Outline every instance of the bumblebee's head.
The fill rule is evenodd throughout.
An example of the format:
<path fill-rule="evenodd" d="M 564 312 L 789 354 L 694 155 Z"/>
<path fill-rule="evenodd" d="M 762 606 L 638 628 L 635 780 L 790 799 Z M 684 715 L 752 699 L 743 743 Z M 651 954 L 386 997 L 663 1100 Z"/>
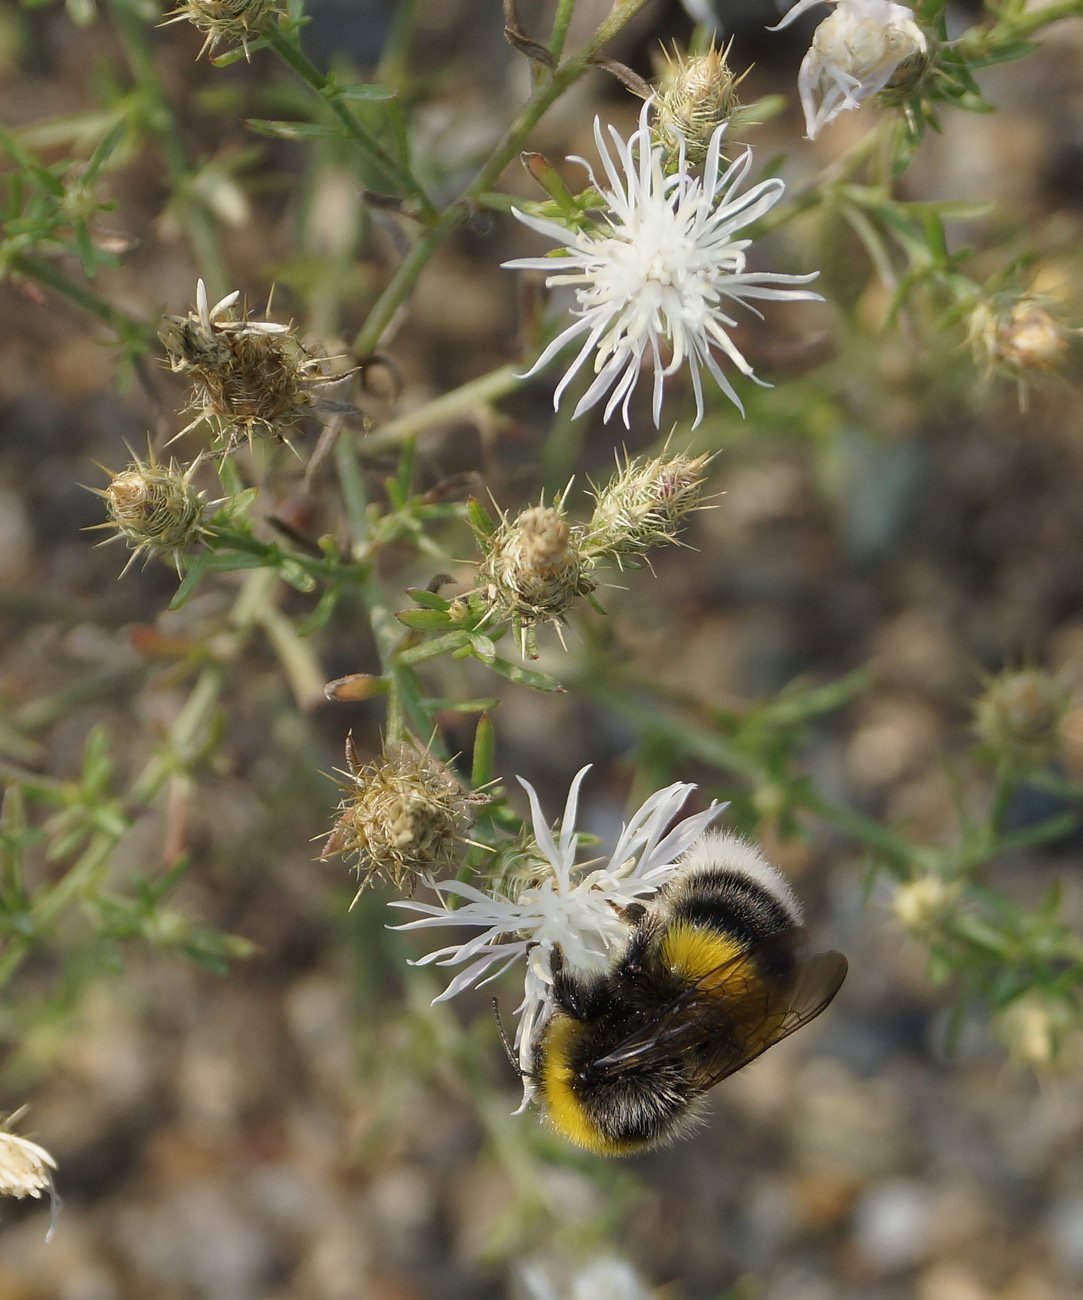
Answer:
<path fill-rule="evenodd" d="M 675 1139 L 695 1121 L 697 1095 L 680 1060 L 672 1059 L 602 1072 L 593 1068 L 590 1062 L 606 1052 L 605 1026 L 583 1022 L 559 1011 L 550 1018 L 536 1050 L 533 1070 L 538 1100 L 549 1123 L 566 1139 L 599 1155 L 625 1155 Z"/>

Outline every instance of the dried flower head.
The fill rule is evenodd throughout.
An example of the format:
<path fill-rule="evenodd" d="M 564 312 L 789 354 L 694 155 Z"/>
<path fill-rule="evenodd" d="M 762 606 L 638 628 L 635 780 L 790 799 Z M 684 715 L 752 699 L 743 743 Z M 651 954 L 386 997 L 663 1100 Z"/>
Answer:
<path fill-rule="evenodd" d="M 653 546 L 675 541 L 677 531 L 687 515 L 699 506 L 705 468 L 712 457 L 708 454 L 692 457 L 682 454 L 670 456 L 664 452 L 659 457 L 633 460 L 627 456 L 623 465 L 600 492 L 595 492 L 595 506 L 584 544 L 585 552 L 610 555 L 620 564 L 624 558 L 640 555 Z"/>
<path fill-rule="evenodd" d="M 487 795 L 466 791 L 451 771 L 427 751 L 405 743 L 393 745 L 378 758 L 362 766 L 350 735 L 346 741 L 345 795 L 339 806 L 339 816 L 325 844 L 321 857 L 357 855 L 359 886 L 355 899 L 377 877 L 410 894 L 419 879 L 437 870 L 458 864 L 473 820 L 473 808 L 488 801 Z"/>
<path fill-rule="evenodd" d="M 928 874 L 900 884 L 896 889 L 892 902 L 893 912 L 899 924 L 909 931 L 919 934 L 926 933 L 940 925 L 951 916 L 962 894 L 961 882 L 947 879 L 937 874 Z"/>
<path fill-rule="evenodd" d="M 604 219 L 589 227 L 569 226 L 514 210 L 519 220 L 562 246 L 560 257 L 513 259 L 506 267 L 547 272 L 546 286 L 574 286 L 573 321 L 550 342 L 527 374 L 538 373 L 573 340 L 580 348 L 554 391 L 554 407 L 590 356 L 595 376 L 573 412 L 575 417 L 605 400 L 604 417 L 607 421 L 618 407 L 627 426 L 631 397 L 648 356 L 653 366 L 653 420 L 660 424 L 665 379 L 688 365 L 699 424 L 704 414 L 702 371 L 709 373 L 729 399 L 743 412 L 741 401 L 718 361 L 716 349 L 746 377 L 764 386 L 729 335 L 738 323 L 728 314 L 733 305 L 769 300 L 819 300 L 819 295 L 802 287 L 817 275 L 748 271 L 746 251 L 751 241 L 734 236 L 762 216 L 783 196 L 784 182 L 772 177 L 738 193 L 753 163 L 750 150 L 726 167 L 721 166 L 724 124 L 713 131 L 701 175 L 688 171 L 683 148 L 672 175 L 664 169 L 664 149 L 653 146 L 649 100 L 641 111 L 638 128 L 626 141 L 610 126 L 608 143 L 596 118 L 594 135 L 607 184 L 600 183 L 589 165 L 579 159 L 610 210 Z"/>
<path fill-rule="evenodd" d="M 884 89 L 902 64 L 926 54 L 928 45 L 925 35 L 915 22 L 912 8 L 887 0 L 835 0 L 836 8 L 818 27 L 800 68 L 798 86 L 806 123 L 807 138 L 812 139 L 843 111 L 859 108 L 864 101 Z M 772 30 L 779 30 L 823 0 L 800 0 Z"/>
<path fill-rule="evenodd" d="M 197 282 L 196 310 L 184 317 L 168 316 L 159 333 L 171 370 L 193 379 L 189 408 L 198 414 L 182 433 L 206 420 L 225 453 L 254 438 L 277 438 L 286 442 L 286 433 L 320 402 L 320 390 L 345 378 L 347 374 L 328 372 L 331 359 L 317 354 L 299 338 L 291 326 L 249 319 L 246 310 L 232 311 L 239 297 L 237 290 L 209 307 L 204 281 Z"/>
<path fill-rule="evenodd" d="M 717 47 L 713 41 L 705 53 L 695 55 L 681 54 L 675 46 L 672 53 L 664 50 L 665 64 L 659 77 L 655 101 L 654 129 L 655 139 L 666 151 L 667 163 L 671 165 L 680 159 L 682 141 L 687 163 L 698 166 L 705 160 L 715 131 L 727 123 L 740 106 L 736 89 L 747 73 L 735 76 L 726 62 L 732 42 L 724 48 Z"/>
<path fill-rule="evenodd" d="M 505 516 L 491 537 L 478 536 L 485 555 L 480 565 L 476 587 L 488 603 L 493 620 L 511 619 L 524 653 L 536 654 L 534 632 L 536 624 L 548 622 L 559 624 L 579 596 L 587 595 L 594 589 L 587 573 L 588 565 L 581 548 L 580 531 L 567 522 L 560 497 L 550 507 L 543 504 L 525 509 L 510 522 Z"/>
<path fill-rule="evenodd" d="M 987 377 L 997 373 L 1015 381 L 1019 389 L 1021 405 L 1025 402 L 1027 381 L 1037 373 L 1052 371 L 1063 361 L 1068 345 L 1069 330 L 1055 317 L 1040 297 L 1003 295 L 980 303 L 972 312 L 969 319 L 968 336 L 976 364 L 983 368 Z"/>
<path fill-rule="evenodd" d="M 250 57 L 248 42 L 259 38 L 271 21 L 286 15 L 286 7 L 275 0 L 184 0 L 166 19 L 162 26 L 186 20 L 207 36 L 197 58 L 206 53 L 212 54 L 222 41 L 238 42 L 244 50 L 246 59 Z"/>
<path fill-rule="evenodd" d="M 172 460 L 164 467 L 149 449 L 146 462 L 136 456 L 126 469 L 118 473 L 106 470 L 111 480 L 105 489 L 89 489 L 106 500 L 109 520 L 91 528 L 116 530 L 108 542 L 122 537 L 133 551 L 123 574 L 140 555 L 156 555 L 173 562 L 180 574 L 180 554 L 186 546 L 202 537 L 203 495 L 193 488 L 192 479 L 199 465 L 199 458 L 184 470 Z"/>
<path fill-rule="evenodd" d="M 9 1131 L 9 1126 L 24 1112 L 25 1106 L 9 1117 L 0 1128 L 0 1194 L 21 1199 L 27 1197 L 40 1198 L 43 1192 L 49 1194 L 53 1207 L 52 1219 L 47 1235 L 47 1241 L 52 1235 L 59 1200 L 54 1189 L 53 1173 L 57 1168 L 57 1161 L 44 1147 Z"/>
<path fill-rule="evenodd" d="M 1051 757 L 1060 739 L 1060 728 L 1070 702 L 1070 692 L 1052 675 L 1039 669 L 1021 669 L 1006 672 L 990 680 L 975 707 L 975 729 L 981 741 L 999 756 L 1028 765 L 1042 764 Z"/>

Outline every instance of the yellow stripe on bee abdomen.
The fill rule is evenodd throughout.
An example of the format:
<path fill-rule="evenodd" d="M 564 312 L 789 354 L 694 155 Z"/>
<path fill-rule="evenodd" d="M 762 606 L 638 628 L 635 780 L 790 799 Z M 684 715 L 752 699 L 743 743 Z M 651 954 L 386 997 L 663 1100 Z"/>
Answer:
<path fill-rule="evenodd" d="M 635 1140 L 621 1141 L 607 1138 L 590 1118 L 573 1086 L 574 1071 L 570 1063 L 570 1051 L 579 1030 L 578 1021 L 557 1011 L 545 1030 L 545 1046 L 538 1085 L 544 1110 L 548 1120 L 563 1137 L 581 1147 L 600 1155 L 619 1155 L 637 1150 L 643 1143 Z"/>
<path fill-rule="evenodd" d="M 724 989 L 730 981 L 739 982 L 742 989 L 747 988 L 750 976 L 759 979 L 759 974 L 753 959 L 733 960 L 741 956 L 743 949 L 738 941 L 715 930 L 685 922 L 673 924 L 666 933 L 661 948 L 661 957 L 667 968 L 676 975 L 689 982 L 695 982 L 717 970 L 720 974 L 717 982 L 707 981 L 703 987 Z"/>

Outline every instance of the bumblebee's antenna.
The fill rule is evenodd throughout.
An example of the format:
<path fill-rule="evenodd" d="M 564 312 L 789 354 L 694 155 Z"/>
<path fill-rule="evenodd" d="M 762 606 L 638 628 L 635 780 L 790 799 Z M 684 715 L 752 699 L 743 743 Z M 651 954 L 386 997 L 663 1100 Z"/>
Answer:
<path fill-rule="evenodd" d="M 509 1063 L 516 1074 L 521 1080 L 524 1076 L 524 1072 L 514 1052 L 504 1029 L 500 1015 L 497 998 L 493 997 L 492 1002 L 492 1007 L 498 1030 L 499 1035 Z"/>

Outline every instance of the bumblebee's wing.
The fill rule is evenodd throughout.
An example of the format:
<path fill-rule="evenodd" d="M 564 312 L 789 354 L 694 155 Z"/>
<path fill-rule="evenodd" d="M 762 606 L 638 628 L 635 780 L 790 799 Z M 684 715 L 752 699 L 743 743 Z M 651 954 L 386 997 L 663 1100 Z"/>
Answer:
<path fill-rule="evenodd" d="M 716 1040 L 709 1049 L 700 1053 L 693 1075 L 695 1087 L 706 1090 L 729 1076 L 816 1017 L 829 1005 L 843 982 L 848 968 L 847 958 L 836 950 L 811 955 L 797 967 L 794 981 L 787 998 L 777 999 L 762 990 L 737 1011 L 735 1018 L 739 1031 L 736 1038 L 728 1034 Z"/>
<path fill-rule="evenodd" d="M 603 1057 L 591 1062 L 593 1070 L 604 1074 L 688 1055 L 698 1057 L 692 1078 L 696 1087 L 706 1090 L 818 1015 L 829 1003 L 844 980 L 848 964 L 842 953 L 828 952 L 805 959 L 805 930 L 797 926 L 770 939 L 753 954 L 741 953 L 688 986 L 649 1021 Z"/>

